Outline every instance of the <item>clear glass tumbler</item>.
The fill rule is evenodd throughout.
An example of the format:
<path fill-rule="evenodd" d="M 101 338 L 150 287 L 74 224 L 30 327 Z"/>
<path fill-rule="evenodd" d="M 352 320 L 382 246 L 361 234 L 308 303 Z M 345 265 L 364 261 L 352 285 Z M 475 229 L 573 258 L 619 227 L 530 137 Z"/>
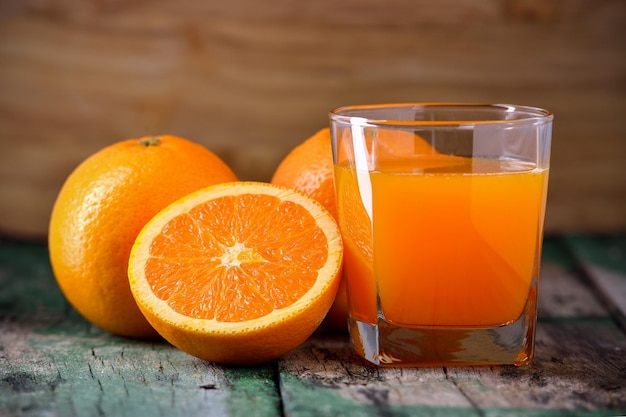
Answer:
<path fill-rule="evenodd" d="M 540 108 L 500 104 L 452 103 L 402 103 L 340 107 L 330 113 L 339 223 L 344 241 L 344 254 L 349 304 L 349 329 L 356 352 L 367 360 L 380 366 L 460 366 L 506 364 L 523 365 L 530 363 L 533 356 L 538 282 L 547 190 L 553 114 Z"/>

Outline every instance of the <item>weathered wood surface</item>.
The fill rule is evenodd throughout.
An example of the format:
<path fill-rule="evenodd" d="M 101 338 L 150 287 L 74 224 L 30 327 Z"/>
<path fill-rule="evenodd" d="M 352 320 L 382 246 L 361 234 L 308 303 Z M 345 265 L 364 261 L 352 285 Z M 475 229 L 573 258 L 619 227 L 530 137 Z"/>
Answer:
<path fill-rule="evenodd" d="M 416 0 L 366 1 L 358 0 L 276 1 L 259 4 L 250 0 L 213 1 L 193 0 L 112 1 L 4 0 L 0 4 L 0 231 L 6 234 L 44 238 L 51 206 L 64 178 L 86 156 L 114 141 L 146 134 L 174 133 L 196 140 L 222 156 L 243 179 L 268 180 L 282 157 L 299 142 L 327 124 L 326 113 L 338 105 L 387 101 L 476 101 L 509 102 L 547 107 L 556 113 L 546 228 L 550 231 L 601 231 L 626 230 L 626 145 L 623 115 L 626 110 L 624 42 L 626 38 L 626 3 L 622 0 L 452 0 L 438 1 Z"/>
<path fill-rule="evenodd" d="M 252 368 L 228 367 L 195 359 L 160 341 L 143 342 L 109 335 L 89 325 L 65 302 L 54 281 L 44 245 L 0 241 L 0 416 L 253 416 L 521 416 L 614 416 L 626 414 L 626 332 L 620 323 L 625 311 L 619 312 L 626 275 L 626 237 L 571 237 L 546 239 L 539 295 L 539 316 L 536 357 L 530 367 L 448 368 L 375 368 L 364 364 L 353 355 L 346 335 L 321 329 L 299 348 L 270 364 Z M 607 272 L 613 279 L 602 281 Z M 595 284 L 606 281 L 602 289 Z"/>
<path fill-rule="evenodd" d="M 280 398 L 276 389 L 274 366 L 270 365 L 256 368 L 229 368 L 197 360 L 160 341 L 144 342 L 111 336 L 89 325 L 65 302 L 51 274 L 45 247 L 41 245 L 14 245 L 0 242 L 0 416 L 126 416 L 130 417 L 179 416 L 279 416 Z"/>

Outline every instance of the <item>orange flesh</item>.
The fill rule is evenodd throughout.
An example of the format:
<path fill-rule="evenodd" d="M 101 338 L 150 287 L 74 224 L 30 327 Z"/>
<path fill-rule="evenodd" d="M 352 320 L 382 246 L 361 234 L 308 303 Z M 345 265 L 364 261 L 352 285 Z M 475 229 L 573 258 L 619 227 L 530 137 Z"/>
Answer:
<path fill-rule="evenodd" d="M 150 255 L 145 267 L 146 278 L 155 294 L 177 312 L 190 317 L 225 322 L 239 322 L 261 317 L 275 310 L 289 306 L 304 295 L 316 283 L 318 271 L 327 261 L 328 243 L 324 234 L 308 211 L 296 203 L 281 200 L 275 196 L 243 194 L 236 196 L 220 197 L 197 206 L 185 214 L 179 215 L 166 224 L 159 235 L 151 244 Z M 178 249 L 175 255 L 171 255 L 173 247 Z"/>
<path fill-rule="evenodd" d="M 365 173 L 371 184 L 372 193 L 371 222 L 362 201 L 354 201 L 357 192 L 357 172 L 347 166 L 338 166 L 335 173 L 338 186 L 339 219 L 345 244 L 344 263 L 350 285 L 350 307 L 353 318 L 376 324 L 378 311 L 376 296 L 378 290 L 381 311 L 387 321 L 405 325 L 500 325 L 517 319 L 523 310 L 537 266 L 536 252 L 540 243 L 539 227 L 545 205 L 547 173 L 518 163 L 502 164 L 498 161 L 432 155 L 405 161 L 381 161 L 375 172 Z"/>

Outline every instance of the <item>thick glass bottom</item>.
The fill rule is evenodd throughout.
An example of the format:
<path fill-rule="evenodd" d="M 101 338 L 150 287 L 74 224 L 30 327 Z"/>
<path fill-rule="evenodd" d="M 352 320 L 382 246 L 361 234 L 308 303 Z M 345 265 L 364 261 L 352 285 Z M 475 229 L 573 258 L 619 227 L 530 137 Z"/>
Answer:
<path fill-rule="evenodd" d="M 424 367 L 447 366 L 452 367 L 471 366 L 510 365 L 522 366 L 529 364 L 532 360 L 534 349 L 534 338 L 536 319 L 536 292 L 534 287 L 522 314 L 518 319 L 508 324 L 492 327 L 444 327 L 424 326 L 402 327 L 388 322 L 381 316 L 375 325 L 363 322 L 350 317 L 349 324 L 351 339 L 358 354 L 368 361 L 379 366 L 406 367 Z"/>

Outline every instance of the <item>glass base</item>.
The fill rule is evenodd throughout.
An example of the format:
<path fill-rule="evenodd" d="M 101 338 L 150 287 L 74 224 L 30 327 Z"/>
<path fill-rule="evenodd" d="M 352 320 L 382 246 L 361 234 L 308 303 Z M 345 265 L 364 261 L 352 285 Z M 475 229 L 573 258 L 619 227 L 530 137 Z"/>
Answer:
<path fill-rule="evenodd" d="M 388 322 L 380 318 L 378 324 L 374 325 L 360 321 L 350 317 L 349 324 L 351 339 L 358 354 L 368 361 L 378 366 L 397 367 L 424 367 L 447 366 L 452 367 L 469 366 L 512 365 L 521 366 L 529 364 L 532 360 L 534 348 L 534 338 L 536 319 L 536 293 L 529 299 L 521 317 L 509 324 L 492 327 L 441 327 L 429 326 L 401 327 Z"/>

